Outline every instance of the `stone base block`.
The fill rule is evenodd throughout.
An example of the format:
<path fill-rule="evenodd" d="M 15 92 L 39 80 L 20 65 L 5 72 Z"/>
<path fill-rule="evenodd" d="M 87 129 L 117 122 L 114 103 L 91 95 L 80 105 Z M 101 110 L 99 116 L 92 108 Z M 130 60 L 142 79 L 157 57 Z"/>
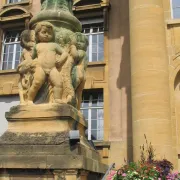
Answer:
<path fill-rule="evenodd" d="M 91 145 L 86 138 L 84 132 L 87 127 L 87 124 L 80 112 L 79 112 L 71 106 L 62 104 L 63 105 L 42 105 L 22 106 L 18 106 L 11 108 L 10 112 L 6 113 L 6 117 L 8 121 L 8 129 L 0 138 L 0 180 L 66 180 L 74 180 L 99 179 L 105 173 L 108 168 L 107 166 L 101 163 L 99 154 Z M 69 130 L 80 130 L 80 140 L 72 143 L 69 138 Z"/>

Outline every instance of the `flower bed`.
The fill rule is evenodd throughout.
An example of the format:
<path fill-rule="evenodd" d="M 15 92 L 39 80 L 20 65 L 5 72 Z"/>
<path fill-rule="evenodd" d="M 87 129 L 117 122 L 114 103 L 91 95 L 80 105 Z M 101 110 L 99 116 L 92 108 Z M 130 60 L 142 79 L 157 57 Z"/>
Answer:
<path fill-rule="evenodd" d="M 132 162 L 127 165 L 124 165 L 123 167 L 116 171 L 111 171 L 108 177 L 108 180 L 180 180 L 180 174 L 177 172 L 172 173 L 170 172 L 173 168 L 172 164 L 168 161 L 165 159 L 164 159 L 160 161 L 147 162 L 143 163 L 143 164 L 139 162 L 137 163 Z"/>
<path fill-rule="evenodd" d="M 172 172 L 173 170 L 173 164 L 169 161 L 167 159 L 157 160 L 155 158 L 155 151 L 151 143 L 148 143 L 146 136 L 144 135 L 145 136 L 146 144 L 146 149 L 144 145 L 140 147 L 141 151 L 140 157 L 140 161 L 136 162 L 132 162 L 122 166 L 118 171 L 113 170 L 111 171 L 107 179 L 108 180 L 180 180 L 180 173 L 176 172 Z"/>

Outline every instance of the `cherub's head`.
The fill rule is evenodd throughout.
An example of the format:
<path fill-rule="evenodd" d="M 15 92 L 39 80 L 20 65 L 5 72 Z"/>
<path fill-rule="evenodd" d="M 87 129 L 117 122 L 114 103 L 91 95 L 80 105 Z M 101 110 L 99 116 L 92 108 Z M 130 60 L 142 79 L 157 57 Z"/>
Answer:
<path fill-rule="evenodd" d="M 57 32 L 56 36 L 56 40 L 58 44 L 60 44 L 61 47 L 68 47 L 71 43 L 71 37 L 72 31 L 62 28 L 61 27 L 59 32 Z"/>
<path fill-rule="evenodd" d="M 21 42 L 21 46 L 24 48 L 29 50 L 32 49 L 35 44 L 35 31 L 33 30 L 24 30 L 21 34 L 21 38 L 20 36 Z"/>
<path fill-rule="evenodd" d="M 76 34 L 76 41 L 77 41 L 76 45 L 77 49 L 78 49 L 86 51 L 89 44 L 88 40 L 86 36 L 86 35 L 83 34 L 79 32 L 74 33 Z"/>
<path fill-rule="evenodd" d="M 41 22 L 36 25 L 35 31 L 36 35 L 36 39 L 37 43 L 40 42 L 50 42 L 54 41 L 54 32 L 53 25 L 51 23 L 47 22 L 43 21 L 45 22 Z"/>

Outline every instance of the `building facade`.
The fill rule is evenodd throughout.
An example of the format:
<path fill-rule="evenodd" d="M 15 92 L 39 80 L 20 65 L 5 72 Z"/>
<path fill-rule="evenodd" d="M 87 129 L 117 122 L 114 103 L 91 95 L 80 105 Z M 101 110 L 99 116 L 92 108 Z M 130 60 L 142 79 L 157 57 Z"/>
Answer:
<path fill-rule="evenodd" d="M 180 162 L 178 167 L 180 152 L 180 61 L 180 4 L 179 0 L 152 0 L 148 1 L 136 0 L 74 0 L 73 11 L 75 15 L 82 23 L 83 31 L 87 36 L 89 40 L 89 45 L 87 53 L 89 61 L 87 72 L 87 78 L 83 94 L 82 107 L 81 109 L 88 123 L 88 139 L 93 140 L 97 150 L 101 153 L 102 161 L 107 164 L 116 163 L 117 167 L 121 165 L 126 161 L 138 160 L 140 156 L 140 146 L 145 143 L 144 134 L 146 135 L 148 140 L 152 142 L 158 157 L 165 157 L 172 161 L 179 170 L 180 168 Z M 29 21 L 40 9 L 40 0 L 1 0 L 0 3 L 0 101 L 0 135 L 7 129 L 7 123 L 4 114 L 10 107 L 19 104 L 18 89 L 19 74 L 15 70 L 19 63 L 22 49 L 20 45 L 20 35 L 23 30 L 28 28 Z"/>

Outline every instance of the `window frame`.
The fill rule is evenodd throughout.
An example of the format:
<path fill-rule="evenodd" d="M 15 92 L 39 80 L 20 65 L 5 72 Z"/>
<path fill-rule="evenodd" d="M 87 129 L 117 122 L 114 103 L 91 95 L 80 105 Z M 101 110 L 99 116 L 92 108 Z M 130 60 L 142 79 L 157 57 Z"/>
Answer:
<path fill-rule="evenodd" d="M 87 52 L 88 62 L 91 62 L 89 63 L 94 62 L 92 63 L 96 62 L 104 62 L 105 55 L 104 54 L 104 48 L 105 50 L 104 45 L 104 29 L 105 28 L 101 27 L 96 26 L 98 27 L 92 26 L 91 26 L 87 28 L 83 28 L 83 34 L 87 36 L 89 36 L 89 45 L 87 49 Z M 99 47 L 98 46 L 99 42 L 97 39 L 97 45 L 96 43 L 97 47 L 97 60 L 93 60 L 92 57 L 93 51 L 92 53 L 93 45 L 92 47 L 93 41 L 92 43 L 93 35 L 101 35 L 99 34 L 103 34 L 103 59 L 101 60 L 98 59 L 99 50 L 98 52 Z M 94 27 L 95 28 L 98 28 L 98 32 L 93 32 Z M 84 32 L 85 30 L 89 29 L 89 33 Z M 103 31 L 99 31 L 100 28 L 103 28 Z"/>
<path fill-rule="evenodd" d="M 16 48 L 18 43 L 20 46 L 20 41 L 17 41 L 16 43 L 16 38 L 17 40 L 19 36 L 16 35 L 15 42 L 5 43 L 5 37 L 7 32 L 10 32 L 11 31 L 4 31 L 3 33 L 2 40 L 1 56 L 1 59 L 0 70 L 13 70 L 17 69 L 15 68 L 16 54 L 17 50 Z M 12 68 L 10 69 L 3 69 L 4 57 L 4 53 L 5 55 L 4 50 L 6 45 L 14 45 L 13 49 L 13 53 Z M 15 30 L 11 30 L 12 32 L 15 31 L 24 31 L 21 29 L 13 29 Z M 20 47 L 21 48 L 20 51 L 20 57 L 21 59 L 22 48 Z M 9 53 L 8 56 L 9 58 Z M 19 61 L 20 63 L 20 58 Z M 8 64 L 8 61 L 7 62 Z"/>
<path fill-rule="evenodd" d="M 98 98 L 99 100 L 99 95 L 101 92 L 102 98 L 103 101 L 102 102 L 103 104 L 98 106 L 92 106 L 93 102 L 92 104 L 93 99 L 93 95 L 90 95 L 89 100 L 88 98 L 89 103 L 88 101 L 88 106 L 86 107 L 81 107 L 81 109 L 82 115 L 83 113 L 82 111 L 84 110 L 88 110 L 88 120 L 87 118 L 88 126 L 88 140 L 92 140 L 92 132 L 90 131 L 95 130 L 97 133 L 97 139 L 93 140 L 96 141 L 104 141 L 104 94 L 103 91 L 96 91 L 98 92 L 94 91 L 98 94 Z M 98 111 L 100 109 L 102 109 L 103 111 L 103 119 L 96 119 L 97 121 L 97 129 L 92 129 L 92 115 L 91 117 L 92 113 L 91 114 L 92 110 L 92 109 L 96 109 Z M 102 128 L 98 128 L 98 120 L 101 121 L 103 121 L 103 125 Z M 102 139 L 100 138 L 98 138 L 98 131 L 101 131 L 102 133 Z M 91 94 L 91 90 L 89 90 L 86 92 Z M 82 103 L 84 102 L 82 98 Z M 86 93 L 85 91 L 84 93 Z"/>

